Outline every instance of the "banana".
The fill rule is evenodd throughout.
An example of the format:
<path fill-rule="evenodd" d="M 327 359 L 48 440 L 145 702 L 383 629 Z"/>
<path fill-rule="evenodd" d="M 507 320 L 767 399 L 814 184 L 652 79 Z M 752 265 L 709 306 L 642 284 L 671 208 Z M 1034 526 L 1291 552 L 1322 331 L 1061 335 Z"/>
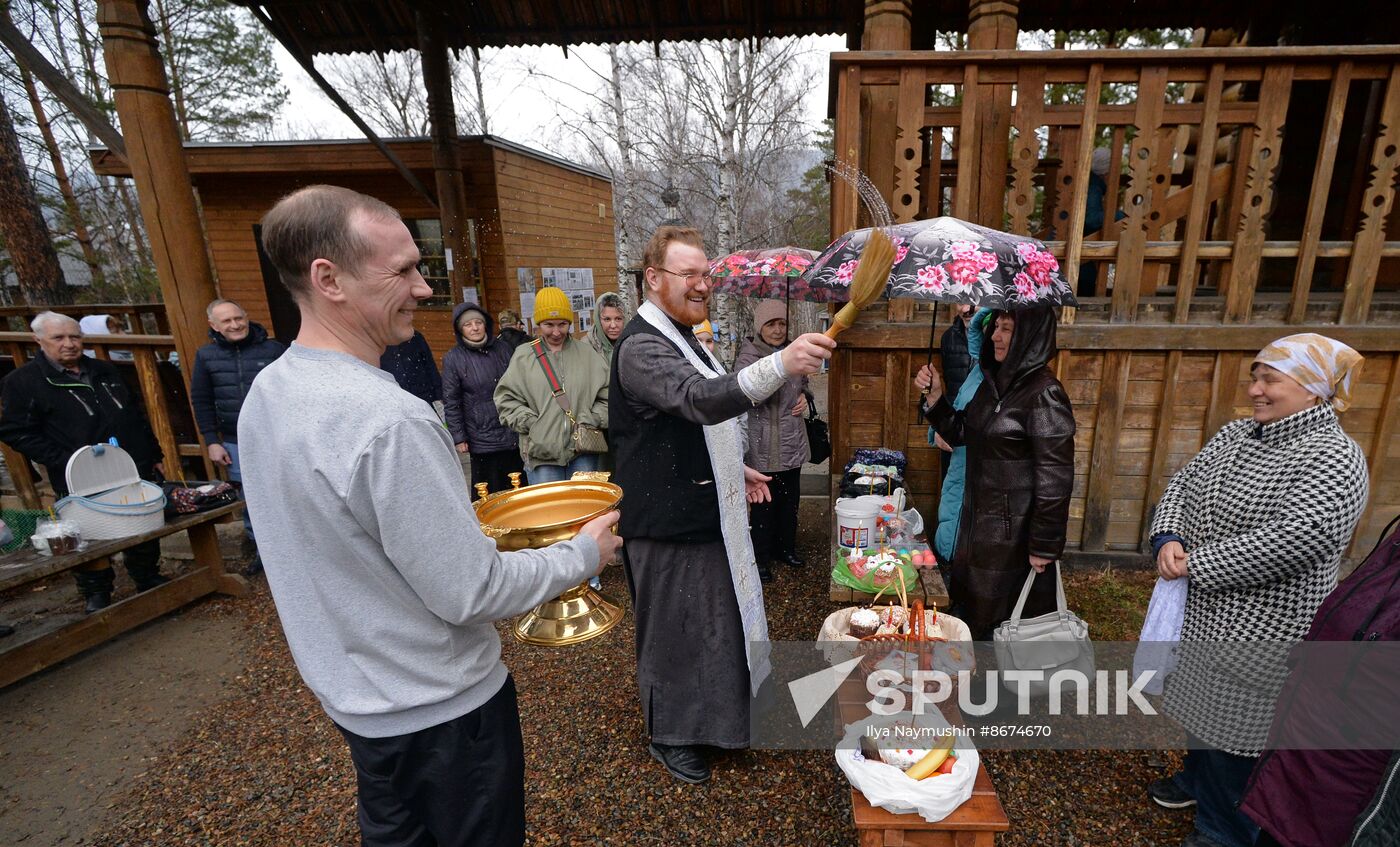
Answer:
<path fill-rule="evenodd" d="M 906 774 L 912 779 L 921 780 L 934 774 L 951 752 L 955 739 L 955 735 L 950 733 L 941 737 L 938 746 L 932 749 L 918 762 L 907 770 Z"/>

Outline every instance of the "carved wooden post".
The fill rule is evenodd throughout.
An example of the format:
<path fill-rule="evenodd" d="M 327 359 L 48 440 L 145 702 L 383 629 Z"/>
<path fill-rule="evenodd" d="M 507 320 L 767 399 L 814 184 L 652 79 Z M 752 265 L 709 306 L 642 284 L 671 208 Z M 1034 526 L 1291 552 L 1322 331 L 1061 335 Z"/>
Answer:
<path fill-rule="evenodd" d="M 976 181 L 974 222 L 1002 230 L 1006 191 L 1012 104 L 1012 87 L 1008 85 L 994 85 L 986 88 L 981 94 L 977 115 L 980 143 L 976 170 L 971 176 Z M 970 0 L 968 36 L 968 48 L 974 50 L 1015 50 L 1018 30 L 1017 16 L 1019 0 Z"/>
<path fill-rule="evenodd" d="M 187 385 L 196 349 L 203 344 L 207 325 L 205 307 L 216 296 L 211 267 L 165 74 L 144 0 L 99 0 L 97 18 L 103 41 L 103 52 L 139 200 L 143 223 L 150 240 L 152 255 Z"/>
<path fill-rule="evenodd" d="M 899 115 L 899 85 L 881 86 L 864 86 L 861 97 L 863 140 L 863 160 L 859 165 L 884 198 L 891 199 L 895 183 L 897 122 Z M 865 0 L 865 26 L 861 44 L 861 50 L 906 51 L 911 48 L 911 0 Z"/>
<path fill-rule="evenodd" d="M 464 181 L 459 155 L 457 128 L 451 85 L 451 72 L 442 26 L 420 11 L 416 16 L 425 90 L 427 95 L 436 189 L 444 248 L 451 251 L 449 273 L 454 303 L 473 282 L 470 272 L 471 251 L 468 239 Z M 483 289 L 479 294 L 481 307 L 487 308 L 486 293 Z"/>

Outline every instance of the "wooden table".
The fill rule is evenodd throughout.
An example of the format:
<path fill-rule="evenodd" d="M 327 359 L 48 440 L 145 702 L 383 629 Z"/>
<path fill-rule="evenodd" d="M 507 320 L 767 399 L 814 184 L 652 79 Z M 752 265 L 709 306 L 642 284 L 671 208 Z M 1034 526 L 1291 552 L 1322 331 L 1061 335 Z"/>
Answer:
<path fill-rule="evenodd" d="M 206 595 L 217 592 L 242 597 L 249 589 L 244 577 L 226 572 L 215 526 L 244 508 L 240 501 L 213 510 L 168 521 L 163 527 L 143 534 L 107 541 L 89 541 L 86 550 L 58 556 L 41 556 L 32 547 L 0 557 L 0 592 L 15 588 L 67 571 L 79 569 L 97 570 L 112 566 L 112 556 L 140 543 L 187 530 L 194 556 L 194 569 L 168 582 L 50 631 L 26 633 L 24 626 L 0 643 L 0 687 L 4 687 Z"/>
<path fill-rule="evenodd" d="M 861 847 L 993 847 L 995 833 L 1009 830 L 1009 822 L 984 765 L 979 765 L 971 797 L 948 816 L 935 823 L 929 823 L 916 813 L 895 814 L 871 805 L 857 789 L 850 789 L 853 815 Z M 862 675 L 857 671 L 841 685 L 837 693 L 839 720 L 845 725 L 865 719 L 870 714 L 865 704 L 870 698 Z M 963 723 L 955 702 L 950 700 L 940 704 L 941 713 L 955 726 Z"/>

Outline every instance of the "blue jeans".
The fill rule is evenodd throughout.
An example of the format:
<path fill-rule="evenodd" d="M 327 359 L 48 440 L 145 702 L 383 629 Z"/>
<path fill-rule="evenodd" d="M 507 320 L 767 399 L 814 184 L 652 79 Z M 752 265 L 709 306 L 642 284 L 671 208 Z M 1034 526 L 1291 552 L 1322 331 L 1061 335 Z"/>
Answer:
<path fill-rule="evenodd" d="M 1195 829 L 1226 847 L 1251 847 L 1260 829 L 1237 808 L 1257 759 L 1214 749 L 1191 749 L 1187 752 L 1183 770 L 1172 777 L 1175 784 L 1196 799 Z M 1204 748 L 1204 741 L 1192 738 L 1191 743 Z"/>
<path fill-rule="evenodd" d="M 241 471 L 237 442 L 222 442 L 222 446 L 228 453 L 232 463 L 227 469 L 228 476 L 231 482 L 238 484 L 240 498 L 243 498 Z M 250 517 L 245 504 L 242 517 L 246 536 L 250 542 L 256 543 Z"/>
<path fill-rule="evenodd" d="M 567 465 L 539 465 L 527 471 L 528 483 L 532 485 L 547 482 L 567 480 L 576 472 L 599 470 L 599 454 L 579 454 Z"/>
<path fill-rule="evenodd" d="M 567 480 L 576 472 L 585 471 L 596 471 L 600 469 L 601 454 L 579 454 L 567 465 L 540 465 L 527 472 L 528 481 L 531 485 L 540 483 Z M 590 585 L 596 589 L 601 587 L 600 579 L 595 576 L 590 579 Z"/>

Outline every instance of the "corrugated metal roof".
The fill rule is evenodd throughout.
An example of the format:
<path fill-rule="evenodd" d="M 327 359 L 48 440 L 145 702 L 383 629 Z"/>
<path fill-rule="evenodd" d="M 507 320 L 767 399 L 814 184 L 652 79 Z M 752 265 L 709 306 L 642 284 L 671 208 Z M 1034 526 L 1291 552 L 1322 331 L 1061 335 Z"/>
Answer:
<path fill-rule="evenodd" d="M 858 48 L 864 24 L 865 0 L 435 0 L 343 0 L 339 2 L 313 2 L 309 0 L 232 0 L 266 13 L 274 30 L 308 53 L 345 53 L 417 49 L 416 9 L 430 16 L 451 48 L 589 44 L 844 34 L 851 48 Z M 1054 30 L 1231 27 L 1241 30 L 1255 20 L 1274 28 L 1292 25 L 1317 25 L 1317 4 L 1302 0 L 1020 0 L 1018 18 L 1021 30 Z M 912 5 L 914 49 L 931 47 L 935 31 L 966 31 L 970 0 L 914 0 Z M 1369 0 L 1334 0 L 1327 13 L 1394 32 L 1396 15 L 1365 14 Z M 1374 41 L 1363 33 L 1351 33 L 1350 40 Z"/>
<path fill-rule="evenodd" d="M 347 0 L 328 4 L 303 0 L 233 0 L 240 5 L 258 7 L 270 17 L 273 27 L 308 53 L 383 52 L 418 48 L 414 11 L 419 8 L 435 19 L 450 48 L 590 44 L 857 33 L 863 24 L 863 0 L 768 0 L 764 3 L 741 0 L 455 0 L 417 4 L 404 0 Z"/>

